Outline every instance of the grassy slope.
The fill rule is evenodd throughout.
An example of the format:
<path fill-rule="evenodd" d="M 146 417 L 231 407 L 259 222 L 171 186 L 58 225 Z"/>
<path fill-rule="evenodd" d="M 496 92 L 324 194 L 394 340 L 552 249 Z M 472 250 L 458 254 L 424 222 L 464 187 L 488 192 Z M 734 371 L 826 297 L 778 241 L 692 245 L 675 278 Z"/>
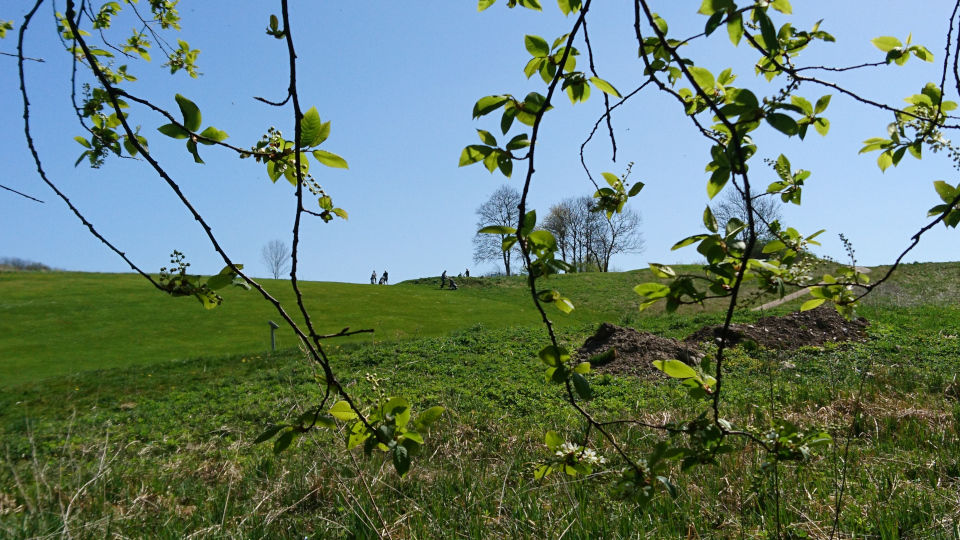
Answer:
<path fill-rule="evenodd" d="M 534 356 L 546 337 L 541 329 L 511 328 L 496 330 L 469 329 L 447 336 L 368 346 L 334 354 L 336 366 L 354 392 L 362 395 L 368 371 L 386 378 L 387 391 L 410 397 L 416 410 L 440 404 L 450 411 L 428 438 L 428 452 L 416 460 L 410 477 L 398 481 L 380 455 L 368 460 L 353 452 L 365 474 L 358 478 L 339 438 L 326 433 L 298 440 L 295 447 L 277 459 L 266 445 L 249 444 L 266 423 L 293 417 L 320 397 L 308 376 L 308 365 L 296 351 L 178 361 L 59 377 L 0 391 L 0 499 L 6 493 L 10 513 L 0 513 L 0 537 L 25 538 L 54 534 L 63 527 L 57 493 L 78 494 L 71 524 L 74 538 L 126 537 L 181 538 L 195 533 L 207 538 L 377 538 L 367 523 L 378 520 L 365 492 L 370 488 L 396 538 L 480 538 L 548 538 L 570 529 L 564 538 L 761 538 L 773 518 L 772 478 L 761 471 L 762 456 L 753 449 L 716 467 L 669 473 L 681 489 L 676 501 L 661 494 L 647 513 L 612 499 L 605 488 L 615 474 L 603 473 L 584 482 L 555 477 L 540 482 L 531 479 L 532 463 L 544 457 L 543 433 L 550 428 L 576 438 L 581 427 L 558 397 L 558 387 L 542 383 L 543 366 Z M 944 396 L 944 388 L 960 367 L 960 308 L 929 307 L 873 310 L 872 341 L 866 345 L 842 345 L 765 357 L 736 350 L 729 359 L 724 415 L 739 423 L 766 426 L 772 409 L 802 424 L 824 426 L 837 438 L 839 455 L 826 448 L 805 468 L 784 467 L 781 479 L 783 519 L 818 538 L 831 522 L 837 476 L 862 373 L 871 372 L 864 385 L 864 409 L 850 450 L 841 537 L 955 539 L 950 531 L 960 518 L 955 505 L 960 492 L 960 407 Z M 585 406 L 600 418 L 631 416 L 660 421 L 685 417 L 694 410 L 678 384 L 589 375 L 597 398 Z M 656 317 L 643 321 L 658 333 L 687 334 L 698 327 L 697 317 Z M 619 441 L 648 450 L 660 434 L 626 428 L 616 430 Z M 569 325 L 560 335 L 571 346 L 583 340 L 591 326 Z M 110 474 L 96 477 L 104 448 Z M 612 448 L 600 446 L 599 453 L 613 459 Z M 614 458 L 608 472 L 624 466 Z"/>
<path fill-rule="evenodd" d="M 133 274 L 51 273 L 5 273 L 0 273 L 0 387 L 91 369 L 148 364 L 164 360 L 264 351 L 269 348 L 268 320 L 281 322 L 275 310 L 254 291 L 226 290 L 224 304 L 213 311 L 203 310 L 193 299 L 171 298 L 150 288 L 141 278 Z M 387 287 L 323 282 L 302 282 L 303 292 L 318 332 L 333 333 L 348 325 L 353 329 L 374 328 L 376 337 L 365 334 L 336 343 L 367 342 L 442 335 L 478 324 L 490 328 L 539 323 L 539 317 L 532 305 L 522 277 L 461 280 L 460 291 L 438 290 L 438 277 L 415 280 Z M 563 326 L 603 320 L 645 325 L 662 314 L 659 306 L 640 316 L 632 287 L 652 278 L 646 270 L 606 274 L 559 275 L 542 284 L 562 291 L 578 308 L 568 317 L 547 305 L 549 317 Z M 880 290 L 873 304 L 910 306 L 934 300 L 938 303 L 951 302 L 960 294 L 960 263 L 905 265 L 894 282 Z M 285 281 L 263 280 L 264 286 L 284 303 L 289 313 L 300 320 L 291 288 Z M 283 328 L 278 333 L 279 348 L 295 346 L 293 333 Z M 705 323 L 720 306 L 718 302 L 706 308 Z M 703 309 L 693 307 L 681 309 L 681 314 L 704 313 Z M 795 309 L 796 301 L 782 309 Z"/>

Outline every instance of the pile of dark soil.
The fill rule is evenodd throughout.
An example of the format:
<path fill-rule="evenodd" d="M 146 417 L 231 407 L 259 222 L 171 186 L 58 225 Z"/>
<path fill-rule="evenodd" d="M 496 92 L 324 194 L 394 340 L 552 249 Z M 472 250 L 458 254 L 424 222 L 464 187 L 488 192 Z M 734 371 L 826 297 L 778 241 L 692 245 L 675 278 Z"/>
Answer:
<path fill-rule="evenodd" d="M 602 363 L 593 363 L 594 372 L 639 376 L 645 379 L 667 378 L 652 365 L 652 361 L 677 359 L 690 363 L 698 362 L 703 355 L 695 344 L 682 342 L 629 328 L 603 323 L 595 334 L 589 338 L 575 353 L 578 359 L 584 361 L 594 356 L 608 352 L 611 348 L 615 348 L 615 356 Z"/>
<path fill-rule="evenodd" d="M 698 363 L 703 354 L 698 345 L 703 342 L 718 343 L 723 325 L 707 326 L 681 341 L 607 323 L 603 323 L 595 334 L 589 338 L 575 353 L 581 362 L 615 349 L 615 354 L 598 362 L 593 362 L 593 372 L 630 375 L 652 380 L 667 377 L 652 365 L 652 361 L 676 359 L 692 365 Z M 727 346 L 735 346 L 750 338 L 761 346 L 773 349 L 794 349 L 804 346 L 820 346 L 828 342 L 862 341 L 865 337 L 864 330 L 870 323 L 864 318 L 847 321 L 831 306 L 822 306 L 810 311 L 793 313 L 780 317 L 762 317 L 754 324 L 732 324 L 727 333 Z"/>
<path fill-rule="evenodd" d="M 727 346 L 735 346 L 747 339 L 751 339 L 761 346 L 773 349 L 794 349 L 805 346 L 821 346 L 828 342 L 837 342 L 858 341 L 865 338 L 864 329 L 870 324 L 864 317 L 847 321 L 831 306 L 821 306 L 813 310 L 792 313 L 781 317 L 770 316 L 761 318 L 754 324 L 731 324 L 726 337 Z M 704 327 L 685 339 L 686 343 L 695 343 L 710 342 L 718 344 L 722 331 L 722 325 Z"/>

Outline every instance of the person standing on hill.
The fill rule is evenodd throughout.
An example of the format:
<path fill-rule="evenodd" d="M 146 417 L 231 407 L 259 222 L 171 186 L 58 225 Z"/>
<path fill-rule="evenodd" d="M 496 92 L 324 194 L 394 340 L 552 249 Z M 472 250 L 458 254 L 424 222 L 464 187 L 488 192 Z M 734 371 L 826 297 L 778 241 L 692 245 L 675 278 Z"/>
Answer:
<path fill-rule="evenodd" d="M 382 276 L 382 280 L 383 284 L 388 285 L 388 273 L 385 269 Z"/>
<path fill-rule="evenodd" d="M 441 280 L 440 289 L 444 289 L 446 282 L 447 278 L 447 274 L 446 270 L 444 270 L 441 276 Z"/>
<path fill-rule="evenodd" d="M 377 274 L 375 270 L 372 273 L 370 280 L 370 283 L 373 284 L 377 284 Z"/>
<path fill-rule="evenodd" d="M 464 276 L 468 278 L 470 277 L 470 273 L 468 267 L 465 271 Z"/>

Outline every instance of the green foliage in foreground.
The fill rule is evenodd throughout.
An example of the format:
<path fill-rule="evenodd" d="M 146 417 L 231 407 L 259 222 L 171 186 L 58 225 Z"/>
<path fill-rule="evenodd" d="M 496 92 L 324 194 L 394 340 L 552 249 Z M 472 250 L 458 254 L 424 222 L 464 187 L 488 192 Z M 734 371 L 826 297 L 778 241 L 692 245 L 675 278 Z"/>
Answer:
<path fill-rule="evenodd" d="M 544 434 L 559 425 L 578 426 L 555 386 L 542 385 L 541 330 L 472 328 L 447 337 L 388 342 L 334 351 L 333 359 L 355 395 L 402 392 L 416 410 L 437 404 L 448 410 L 434 427 L 424 453 L 405 478 L 395 476 L 389 456 L 375 453 L 373 460 L 341 449 L 343 435 L 327 431 L 299 437 L 281 457 L 252 441 L 281 410 L 290 423 L 319 398 L 316 386 L 304 383 L 313 367 L 295 351 L 170 362 L 53 378 L 0 391 L 0 537 L 24 538 L 62 532 L 67 505 L 72 538 L 131 537 L 181 538 L 193 533 L 212 538 L 377 538 L 371 525 L 383 529 L 366 489 L 370 490 L 395 538 L 449 538 L 453 530 L 468 538 L 572 538 L 757 538 L 769 533 L 777 507 L 775 484 L 780 483 L 779 512 L 795 531 L 818 537 L 829 531 L 845 445 L 850 444 L 841 532 L 871 538 L 957 538 L 956 500 L 960 493 L 960 407 L 950 393 L 960 366 L 960 310 L 950 307 L 866 309 L 866 316 L 876 319 L 869 344 L 837 346 L 773 355 L 732 352 L 726 415 L 744 424 L 765 428 L 774 414 L 821 426 L 837 443 L 804 466 L 781 466 L 776 478 L 755 448 L 726 457 L 718 468 L 700 467 L 680 476 L 676 464 L 662 472 L 678 486 L 677 498 L 657 497 L 645 513 L 612 498 L 608 489 L 621 467 L 609 446 L 592 449 L 608 463 L 594 464 L 591 476 L 573 481 L 560 474 L 535 481 L 534 469 L 553 454 L 544 443 Z M 649 382 L 589 373 L 594 397 L 588 407 L 601 418 L 640 417 L 656 422 L 689 415 L 686 388 L 672 381 Z M 644 318 L 649 330 L 680 336 L 695 330 L 709 316 Z M 623 427 L 614 432 L 625 444 L 652 446 L 661 434 Z M 573 350 L 593 328 L 585 326 L 564 329 L 560 342 Z M 581 432 L 558 432 L 551 443 L 574 442 Z M 864 380 L 864 404 L 857 414 L 855 394 Z"/>

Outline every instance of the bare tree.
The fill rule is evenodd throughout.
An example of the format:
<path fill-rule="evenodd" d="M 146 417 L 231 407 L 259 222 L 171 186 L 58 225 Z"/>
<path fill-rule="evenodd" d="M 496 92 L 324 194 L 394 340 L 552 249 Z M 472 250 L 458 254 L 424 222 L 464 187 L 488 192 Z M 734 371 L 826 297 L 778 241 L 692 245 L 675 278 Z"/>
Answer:
<path fill-rule="evenodd" d="M 290 270 L 291 252 L 286 243 L 281 240 L 277 239 L 269 242 L 263 246 L 261 253 L 261 261 L 267 268 L 274 279 L 278 279 Z"/>
<path fill-rule="evenodd" d="M 767 258 L 762 253 L 763 247 L 775 238 L 767 225 L 782 219 L 781 206 L 777 199 L 770 196 L 762 195 L 753 198 L 752 203 L 755 218 L 757 238 L 754 247 L 754 252 L 751 256 L 755 258 Z M 722 197 L 711 209 L 721 229 L 723 229 L 731 218 L 735 218 L 744 223 L 748 223 L 746 204 L 740 192 L 734 189 L 726 189 Z M 746 229 L 739 234 L 739 239 L 746 241 L 748 232 Z"/>
<path fill-rule="evenodd" d="M 582 272 L 594 269 L 603 272 L 609 271 L 609 263 L 612 256 L 619 253 L 640 253 L 643 248 L 643 240 L 641 232 L 642 220 L 639 214 L 629 208 L 608 220 L 602 213 L 594 212 L 594 199 L 588 195 L 564 200 L 552 206 L 543 222 L 543 228 L 551 232 L 557 241 L 561 257 L 578 271 Z"/>
<path fill-rule="evenodd" d="M 511 186 L 504 184 L 499 187 L 491 196 L 489 200 L 476 209 L 476 215 L 478 216 L 477 229 L 489 226 L 495 226 L 516 227 L 519 219 L 519 212 L 518 208 L 521 198 L 519 192 Z M 474 263 L 480 263 L 494 261 L 502 263 L 507 276 L 511 276 L 511 262 L 514 256 L 519 255 L 519 248 L 515 245 L 505 252 L 502 248 L 503 242 L 509 235 L 478 234 L 473 238 L 474 252 Z"/>

